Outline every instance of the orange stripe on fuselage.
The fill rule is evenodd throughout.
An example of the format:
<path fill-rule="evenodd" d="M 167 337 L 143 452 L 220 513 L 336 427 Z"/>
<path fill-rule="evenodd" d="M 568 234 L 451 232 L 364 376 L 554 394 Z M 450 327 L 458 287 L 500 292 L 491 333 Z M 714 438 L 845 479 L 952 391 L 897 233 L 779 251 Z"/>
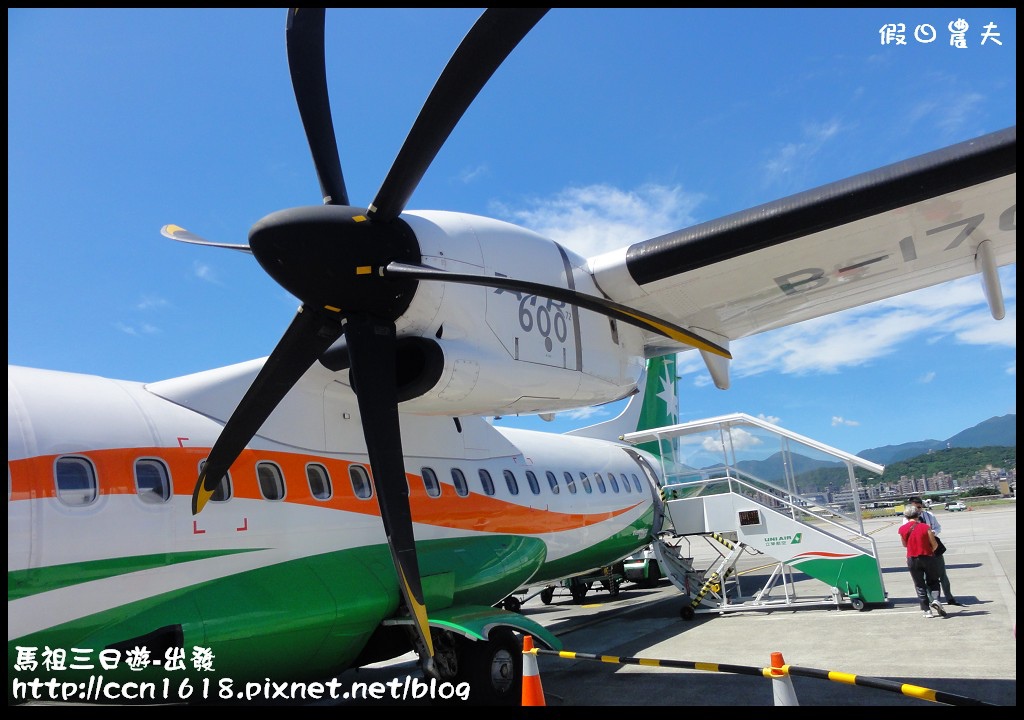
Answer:
<path fill-rule="evenodd" d="M 453 486 L 442 483 L 442 495 L 435 498 L 427 496 L 420 476 L 406 473 L 411 488 L 410 505 L 414 520 L 419 523 L 465 530 L 495 533 L 534 534 L 565 531 L 590 526 L 625 513 L 640 503 L 596 513 L 567 513 L 526 506 L 474 492 L 466 497 L 456 496 Z M 187 447 L 179 448 L 161 447 L 99 450 L 43 456 L 10 461 L 11 501 L 56 497 L 54 466 L 56 457 L 77 456 L 87 458 L 95 466 L 101 495 L 135 495 L 134 462 L 143 458 L 159 459 L 169 468 L 174 494 L 191 497 L 201 461 L 207 459 L 209 448 Z M 379 516 L 379 509 L 375 499 L 356 499 L 349 481 L 349 466 L 359 463 L 323 457 L 270 451 L 244 450 L 232 467 L 230 474 L 234 498 L 261 500 L 256 473 L 256 462 L 269 461 L 279 465 L 285 478 L 286 496 L 283 502 Z M 331 476 L 333 496 L 324 502 L 313 497 L 306 479 L 306 466 L 312 463 L 323 465 Z"/>

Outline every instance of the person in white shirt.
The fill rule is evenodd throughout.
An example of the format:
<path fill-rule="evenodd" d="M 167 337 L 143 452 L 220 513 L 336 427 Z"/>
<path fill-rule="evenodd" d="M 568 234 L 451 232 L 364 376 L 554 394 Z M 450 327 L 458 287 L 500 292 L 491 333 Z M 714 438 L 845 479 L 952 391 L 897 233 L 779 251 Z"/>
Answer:
<path fill-rule="evenodd" d="M 935 515 L 925 508 L 922 498 L 915 496 L 909 499 L 909 503 L 919 510 L 919 518 L 921 522 L 925 522 L 932 530 L 937 537 L 941 534 L 941 525 Z M 945 603 L 949 605 L 958 606 L 962 605 L 951 593 L 949 580 L 945 565 L 944 554 L 937 554 L 936 556 L 939 565 L 940 581 L 942 592 L 945 598 Z"/>

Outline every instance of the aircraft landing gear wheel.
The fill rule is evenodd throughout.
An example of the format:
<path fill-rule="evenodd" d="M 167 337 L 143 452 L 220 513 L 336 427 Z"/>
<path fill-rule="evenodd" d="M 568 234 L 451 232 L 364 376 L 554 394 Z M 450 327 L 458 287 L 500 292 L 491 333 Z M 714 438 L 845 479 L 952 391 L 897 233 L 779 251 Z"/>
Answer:
<path fill-rule="evenodd" d="M 618 581 L 614 579 L 611 579 L 603 581 L 604 586 L 612 597 L 616 597 L 619 593 L 619 588 Z"/>
<path fill-rule="evenodd" d="M 581 604 L 586 595 L 589 588 L 587 584 L 581 583 L 574 583 L 570 588 L 570 590 L 574 603 Z"/>
<path fill-rule="evenodd" d="M 548 605 L 552 602 L 554 594 L 554 588 L 544 588 L 540 593 L 540 598 L 543 604 Z"/>
<path fill-rule="evenodd" d="M 642 583 L 642 587 L 647 588 L 652 588 L 657 587 L 660 581 L 661 577 L 660 569 L 658 565 L 653 563 L 649 566 L 647 578 Z"/>
<path fill-rule="evenodd" d="M 509 596 L 503 601 L 503 605 L 506 610 L 517 613 L 520 612 L 521 606 L 521 601 L 517 598 L 513 596 Z"/>
<path fill-rule="evenodd" d="M 519 706 L 522 698 L 522 650 L 521 643 L 509 628 L 500 628 L 493 631 L 487 641 L 474 641 L 458 636 L 458 670 L 456 682 L 468 682 L 470 686 L 468 704 L 480 706 Z"/>
<path fill-rule="evenodd" d="M 680 611 L 680 615 L 683 620 L 687 621 L 691 621 L 695 616 L 695 612 L 693 608 L 688 605 L 684 605 Z"/>
<path fill-rule="evenodd" d="M 851 601 L 851 605 L 855 610 L 859 611 L 863 611 L 866 606 L 865 602 L 859 598 L 852 598 Z"/>

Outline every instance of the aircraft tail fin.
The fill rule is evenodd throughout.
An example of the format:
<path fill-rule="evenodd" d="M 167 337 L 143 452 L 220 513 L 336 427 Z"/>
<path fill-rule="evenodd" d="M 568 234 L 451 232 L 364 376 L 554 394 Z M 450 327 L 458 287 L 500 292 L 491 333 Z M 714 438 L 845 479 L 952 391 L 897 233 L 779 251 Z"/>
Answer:
<path fill-rule="evenodd" d="M 669 354 L 648 359 L 645 373 L 638 385 L 644 389 L 632 397 L 622 412 L 613 419 L 565 433 L 571 435 L 612 440 L 617 440 L 627 433 L 678 424 L 678 404 L 676 394 L 676 354 Z M 664 457 L 665 461 L 675 459 L 670 444 L 667 440 L 659 450 L 657 441 L 636 446 L 641 449 Z"/>

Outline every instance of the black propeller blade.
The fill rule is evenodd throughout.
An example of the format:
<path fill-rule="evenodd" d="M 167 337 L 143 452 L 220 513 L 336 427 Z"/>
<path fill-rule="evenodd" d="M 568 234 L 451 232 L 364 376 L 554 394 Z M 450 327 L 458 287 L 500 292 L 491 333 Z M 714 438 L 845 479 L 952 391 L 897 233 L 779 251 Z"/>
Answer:
<path fill-rule="evenodd" d="M 394 564 L 398 572 L 400 588 L 428 654 L 426 671 L 431 671 L 433 651 L 415 547 L 399 420 L 395 362 L 396 348 L 395 326 L 393 322 L 378 319 L 366 314 L 359 314 L 348 318 L 345 324 L 345 336 L 351 361 L 353 384 L 357 389 L 357 397 L 372 474 L 372 479 Z"/>
<path fill-rule="evenodd" d="M 340 337 L 342 330 L 340 319 L 329 315 L 325 312 L 303 307 L 299 311 L 222 430 L 207 459 L 194 490 L 192 501 L 193 515 L 200 512 L 238 456 L 283 398 L 298 380 L 331 344 Z"/>
<path fill-rule="evenodd" d="M 603 314 L 607 316 L 659 334 L 682 343 L 731 359 L 731 352 L 717 344 L 679 326 L 636 309 L 602 298 L 565 288 L 511 278 L 450 272 L 427 266 L 392 262 L 382 269 L 384 276 L 399 277 L 409 277 L 421 280 L 432 280 L 508 289 L 561 301 Z"/>
<path fill-rule="evenodd" d="M 289 69 L 299 111 L 311 150 L 323 197 L 324 204 L 348 205 L 349 201 L 342 173 L 330 107 L 326 77 L 324 41 L 325 33 L 325 8 L 291 8 L 288 14 L 286 33 Z"/>
<path fill-rule="evenodd" d="M 373 219 L 386 222 L 396 218 L 402 211 L 434 158 L 468 107 L 495 71 L 521 40 L 546 13 L 548 8 L 491 8 L 486 10 L 463 40 L 442 73 L 423 106 L 405 142 L 368 211 L 368 215 Z"/>
<path fill-rule="evenodd" d="M 398 414 L 395 321 L 409 305 L 417 283 L 413 278 L 385 277 L 372 271 L 391 262 L 418 263 L 421 257 L 415 235 L 398 217 L 439 150 L 473 99 L 498 67 L 547 10 L 543 9 L 488 9 L 463 40 L 428 97 L 372 205 L 365 211 L 349 206 L 328 99 L 324 50 L 324 9 L 291 9 L 288 13 L 286 38 L 292 83 L 323 195 L 324 206 L 291 209 L 271 214 L 252 226 L 248 246 L 230 246 L 250 251 L 274 279 L 301 300 L 304 305 L 225 425 L 199 478 L 193 496 L 193 513 L 200 512 L 238 455 L 302 375 L 344 332 L 378 503 L 406 606 L 414 620 L 426 671 L 434 673 L 433 650 L 416 553 Z M 176 226 L 167 226 L 164 234 L 179 241 L 214 245 Z"/>

